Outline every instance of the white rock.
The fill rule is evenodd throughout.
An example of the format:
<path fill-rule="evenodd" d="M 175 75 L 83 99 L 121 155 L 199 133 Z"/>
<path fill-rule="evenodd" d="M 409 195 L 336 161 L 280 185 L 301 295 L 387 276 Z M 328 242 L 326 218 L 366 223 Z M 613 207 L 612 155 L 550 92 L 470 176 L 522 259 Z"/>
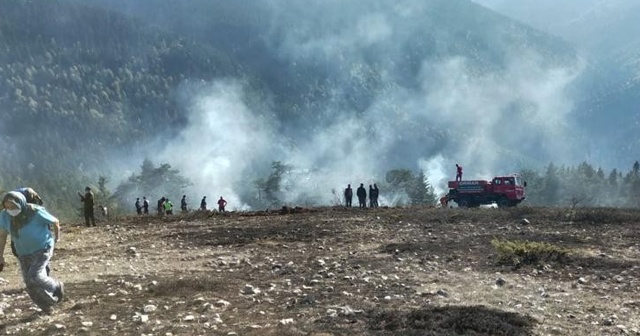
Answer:
<path fill-rule="evenodd" d="M 93 322 L 89 321 L 84 321 L 80 323 L 85 327 L 91 327 L 93 324 Z"/>
<path fill-rule="evenodd" d="M 282 325 L 286 325 L 293 324 L 294 322 L 293 318 L 286 318 L 288 319 L 283 319 L 279 321 L 279 324 Z"/>
<path fill-rule="evenodd" d="M 220 315 L 216 313 L 216 314 L 213 315 L 212 318 L 211 322 L 215 324 L 222 324 L 223 322 L 223 321 L 220 316 Z"/>
<path fill-rule="evenodd" d="M 117 315 L 113 314 L 110 316 L 110 320 L 114 321 L 117 320 Z"/>
<path fill-rule="evenodd" d="M 193 315 L 189 315 L 185 316 L 183 320 L 186 321 L 193 321 L 195 320 L 195 316 Z"/>
<path fill-rule="evenodd" d="M 215 304 L 216 307 L 228 307 L 230 304 L 230 302 L 223 300 L 218 300 Z"/>
<path fill-rule="evenodd" d="M 149 313 L 153 312 L 157 310 L 157 306 L 153 305 L 147 305 L 145 306 L 144 306 L 143 310 L 145 313 Z"/>

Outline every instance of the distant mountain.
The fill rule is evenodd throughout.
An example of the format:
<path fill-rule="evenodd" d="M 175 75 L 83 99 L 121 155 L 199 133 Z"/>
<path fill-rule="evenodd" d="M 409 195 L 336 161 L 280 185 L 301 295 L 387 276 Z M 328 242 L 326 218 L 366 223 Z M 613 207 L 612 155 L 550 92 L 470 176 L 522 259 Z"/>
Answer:
<path fill-rule="evenodd" d="M 565 1 L 537 0 L 510 1 L 505 0 L 473 0 L 476 2 L 505 15 L 562 38 L 576 46 L 588 63 L 587 70 L 581 80 L 581 102 L 577 109 L 578 122 L 593 135 L 599 136 L 593 139 L 593 147 L 602 147 L 611 152 L 623 162 L 629 154 L 639 155 L 637 145 L 640 141 L 640 90 L 640 22 L 640 2 L 635 0 L 569 0 Z"/>

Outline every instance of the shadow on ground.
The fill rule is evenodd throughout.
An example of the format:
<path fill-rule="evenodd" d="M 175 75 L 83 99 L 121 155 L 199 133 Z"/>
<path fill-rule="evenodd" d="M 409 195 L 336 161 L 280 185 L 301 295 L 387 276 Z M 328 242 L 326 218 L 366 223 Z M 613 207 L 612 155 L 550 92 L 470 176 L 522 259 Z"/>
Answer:
<path fill-rule="evenodd" d="M 528 316 L 503 311 L 482 306 L 448 306 L 446 307 L 425 307 L 418 309 L 406 311 L 374 310 L 367 313 L 369 331 L 374 335 L 449 335 L 524 336 L 533 335 L 532 329 L 539 322 Z"/>

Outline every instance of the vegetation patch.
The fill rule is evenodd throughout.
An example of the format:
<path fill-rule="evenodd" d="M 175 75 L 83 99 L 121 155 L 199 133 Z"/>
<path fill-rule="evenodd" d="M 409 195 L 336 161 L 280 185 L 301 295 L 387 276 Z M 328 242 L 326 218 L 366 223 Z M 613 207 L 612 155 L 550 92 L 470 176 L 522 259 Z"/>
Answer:
<path fill-rule="evenodd" d="M 369 312 L 369 328 L 377 334 L 386 335 L 515 335 L 533 335 L 532 330 L 537 321 L 528 316 L 503 311 L 482 306 L 447 306 L 445 307 L 425 307 L 408 311 L 386 310 L 378 310 Z"/>
<path fill-rule="evenodd" d="M 569 214 L 571 221 L 575 223 L 594 224 L 594 225 L 603 224 L 615 224 L 632 222 L 637 221 L 640 214 L 634 210 L 621 210 L 613 208 L 578 208 Z"/>
<path fill-rule="evenodd" d="M 563 262 L 569 254 L 569 250 L 549 243 L 518 240 L 507 240 L 493 239 L 491 242 L 492 246 L 499 252 L 498 263 L 504 265 L 512 265 L 518 267 L 524 265 L 534 265 L 543 262 Z"/>

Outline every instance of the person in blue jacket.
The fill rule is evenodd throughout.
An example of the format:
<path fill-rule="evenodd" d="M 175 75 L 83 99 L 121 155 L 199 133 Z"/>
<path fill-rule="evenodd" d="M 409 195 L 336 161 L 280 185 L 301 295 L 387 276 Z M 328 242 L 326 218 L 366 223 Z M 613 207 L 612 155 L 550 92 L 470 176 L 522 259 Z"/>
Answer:
<path fill-rule="evenodd" d="M 12 191 L 5 194 L 2 201 L 4 208 L 0 213 L 0 271 L 4 266 L 4 251 L 8 235 L 10 234 L 15 246 L 27 291 L 33 302 L 46 314 L 51 314 L 55 305 L 64 299 L 64 287 L 63 283 L 47 275 L 46 270 L 52 256 L 55 244 L 60 238 L 60 231 L 59 220 L 46 211 L 44 207 L 33 204 L 28 204 L 25 197 L 20 192 Z"/>

